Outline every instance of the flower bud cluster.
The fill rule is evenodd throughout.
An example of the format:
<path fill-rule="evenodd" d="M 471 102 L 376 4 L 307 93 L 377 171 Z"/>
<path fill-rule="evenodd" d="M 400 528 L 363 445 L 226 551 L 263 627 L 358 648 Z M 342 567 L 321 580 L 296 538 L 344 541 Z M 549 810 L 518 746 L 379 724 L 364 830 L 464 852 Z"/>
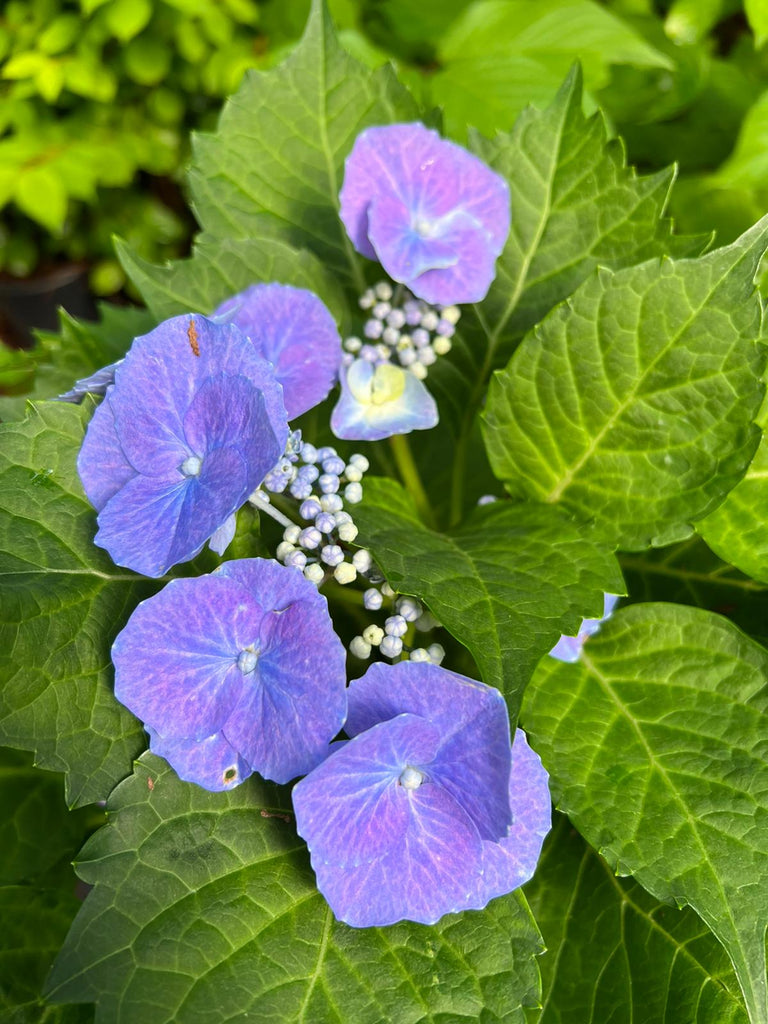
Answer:
<path fill-rule="evenodd" d="M 355 453 L 346 461 L 330 446 L 318 448 L 301 440 L 300 432 L 296 431 L 290 436 L 285 453 L 278 464 L 266 476 L 261 487 L 251 498 L 252 503 L 261 510 L 270 512 L 284 527 L 283 538 L 276 551 L 276 556 L 283 564 L 299 568 L 307 579 L 319 586 L 332 576 L 338 584 L 347 584 L 368 571 L 372 564 L 370 553 L 362 548 L 350 553 L 346 546 L 356 541 L 358 530 L 345 506 L 357 504 L 362 498 L 362 478 L 370 466 L 366 457 Z M 271 508 L 270 493 L 290 500 L 297 515 L 298 523 Z"/>
<path fill-rule="evenodd" d="M 433 643 L 428 648 L 411 646 L 408 642 L 410 625 L 417 630 L 429 630 L 437 623 L 419 602 L 409 597 L 397 597 L 392 589 L 385 581 L 366 590 L 363 595 L 363 603 L 366 610 L 376 611 L 383 608 L 385 599 L 389 602 L 393 613 L 387 616 L 382 626 L 373 622 L 350 642 L 349 649 L 354 656 L 367 661 L 375 647 L 385 657 L 393 660 L 402 656 L 412 661 L 427 662 L 440 665 L 445 656 L 445 650 L 439 643 Z"/>
<path fill-rule="evenodd" d="M 452 339 L 461 312 L 456 305 L 434 306 L 414 297 L 402 284 L 394 290 L 389 282 L 383 281 L 365 291 L 358 303 L 370 315 L 363 328 L 364 341 L 357 337 L 349 337 L 344 341 L 345 361 L 348 366 L 358 357 L 376 364 L 392 361 L 395 356 L 401 366 L 422 380 L 427 376 L 428 368 L 436 362 L 437 357 L 448 353 L 452 346 Z"/>

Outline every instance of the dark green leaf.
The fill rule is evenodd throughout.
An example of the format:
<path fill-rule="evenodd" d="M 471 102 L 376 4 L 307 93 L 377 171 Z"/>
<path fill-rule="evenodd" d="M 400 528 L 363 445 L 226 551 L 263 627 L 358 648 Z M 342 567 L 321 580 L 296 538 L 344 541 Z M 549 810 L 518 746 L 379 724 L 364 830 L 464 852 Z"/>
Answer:
<path fill-rule="evenodd" d="M 602 858 L 587 845 L 564 816 L 559 816 L 546 841 L 536 875 L 524 889 L 545 939 L 546 953 L 540 960 L 544 992 L 542 1013 L 530 1013 L 531 1024 L 708 1024 L 746 1024 L 747 1020 L 735 975 L 724 950 L 690 907 L 680 910 L 655 900 L 636 882 L 617 878 Z"/>
<path fill-rule="evenodd" d="M 337 922 L 315 887 L 306 852 L 277 789 L 253 777 L 230 793 L 210 793 L 179 780 L 160 759 L 144 754 L 133 776 L 113 793 L 111 823 L 89 841 L 77 866 L 83 878 L 95 885 L 73 927 L 48 983 L 55 1001 L 96 1000 L 98 1024 L 194 1024 L 209 1020 L 257 1020 L 298 1024 L 379 1024 L 383 1021 L 417 1024 L 470 1020 L 488 1024 L 517 1024 L 523 1020 L 522 1006 L 535 1004 L 538 996 L 537 931 L 523 898 L 517 893 L 493 902 L 486 911 L 449 915 L 432 927 L 404 923 L 385 929 L 352 929 Z"/>
<path fill-rule="evenodd" d="M 362 542 L 369 546 L 388 581 L 397 591 L 421 598 L 439 620 L 473 654 L 485 682 L 503 691 L 515 716 L 523 690 L 537 661 L 556 643 L 561 634 L 576 634 L 583 617 L 602 615 L 603 592 L 623 593 L 623 582 L 613 553 L 593 542 L 589 530 L 581 530 L 552 507 L 499 502 L 478 508 L 460 528 L 447 534 L 430 530 L 420 522 L 406 492 L 391 480 L 366 479 L 364 502 L 354 511 Z"/>
<path fill-rule="evenodd" d="M 768 687 L 768 653 L 723 618 L 698 609 L 668 604 L 642 604 L 623 609 L 586 643 L 579 663 L 567 664 L 544 658 L 529 686 L 523 719 L 550 775 L 556 804 L 620 874 L 630 874 L 657 899 L 691 905 L 729 952 L 740 983 L 752 1024 L 768 1022 L 765 929 L 768 906 Z"/>
<path fill-rule="evenodd" d="M 91 802 L 107 796 L 114 784 L 128 774 L 132 760 L 143 748 L 143 733 L 137 720 L 113 698 L 110 652 L 112 640 L 137 602 L 156 590 L 157 584 L 115 567 L 106 553 L 94 545 L 95 513 L 83 495 L 76 473 L 75 462 L 90 409 L 63 403 L 43 403 L 32 408 L 26 421 L 0 425 L 0 743 L 35 751 L 37 765 L 67 773 L 67 799 L 70 804 Z"/>
<path fill-rule="evenodd" d="M 765 391 L 761 376 L 766 359 L 760 339 L 762 310 L 752 282 L 768 240 L 768 217 L 734 243 L 697 260 L 652 261 L 614 273 L 600 269 L 526 337 L 508 365 L 492 381 L 483 425 L 492 468 L 514 496 L 561 504 L 572 513 L 594 524 L 608 541 L 632 551 L 681 539 L 691 533 L 690 521 L 705 516 L 741 478 L 753 455 L 761 434 L 754 421 Z"/>

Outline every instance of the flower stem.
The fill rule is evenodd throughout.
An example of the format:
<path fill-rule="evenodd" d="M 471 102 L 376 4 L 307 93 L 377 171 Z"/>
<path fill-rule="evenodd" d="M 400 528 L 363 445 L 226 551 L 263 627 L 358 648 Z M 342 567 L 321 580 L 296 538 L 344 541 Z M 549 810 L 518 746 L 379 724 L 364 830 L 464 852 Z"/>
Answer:
<path fill-rule="evenodd" d="M 414 499 L 417 509 L 423 521 L 430 527 L 435 528 L 435 521 L 433 511 L 428 497 L 421 480 L 407 437 L 401 434 L 391 436 L 389 440 L 391 449 L 402 481 L 406 489 Z"/>

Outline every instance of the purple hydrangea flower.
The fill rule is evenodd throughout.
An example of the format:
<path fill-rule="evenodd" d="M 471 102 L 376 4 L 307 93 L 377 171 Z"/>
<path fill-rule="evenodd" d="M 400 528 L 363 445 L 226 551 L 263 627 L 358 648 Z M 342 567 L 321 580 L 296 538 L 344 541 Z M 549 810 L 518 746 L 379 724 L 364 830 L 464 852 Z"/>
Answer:
<path fill-rule="evenodd" d="M 226 316 L 249 337 L 260 355 L 273 364 L 277 381 L 283 385 L 288 419 L 293 419 L 317 405 L 327 396 L 336 380 L 342 359 L 341 339 L 332 316 L 321 300 L 310 291 L 276 283 L 254 285 L 226 301 L 216 309 L 214 316 Z"/>
<path fill-rule="evenodd" d="M 580 655 L 583 645 L 588 638 L 598 632 L 602 623 L 610 617 L 619 599 L 619 595 L 604 593 L 604 612 L 601 618 L 584 619 L 576 636 L 562 636 L 548 654 L 553 658 L 566 662 L 576 662 Z"/>
<path fill-rule="evenodd" d="M 209 576 L 173 580 L 161 591 L 138 606 L 112 647 L 116 697 L 146 724 L 152 751 L 166 758 L 181 777 L 213 791 L 237 785 L 253 771 L 281 784 L 313 769 L 328 753 L 328 745 L 344 723 L 347 708 L 344 646 L 334 633 L 325 598 L 299 571 L 271 560 L 246 559 L 227 562 Z"/>
<path fill-rule="evenodd" d="M 419 123 L 367 128 L 358 136 L 347 162 L 340 196 L 341 218 L 356 249 L 365 256 L 378 260 L 393 280 L 406 284 L 412 293 L 430 303 L 445 305 L 483 300 L 495 275 L 495 260 L 503 250 L 510 228 L 509 189 L 507 183 L 478 158 Z"/>
<path fill-rule="evenodd" d="M 115 373 L 115 381 L 91 419 L 78 460 L 78 471 L 86 493 L 99 514 L 95 543 L 107 549 L 114 561 L 149 576 L 159 577 L 175 564 L 192 558 L 242 504 L 280 457 L 289 434 L 281 387 L 276 381 L 272 367 L 234 324 L 216 324 L 199 315 L 183 315 L 168 320 L 148 334 L 137 338 Z"/>
<path fill-rule="evenodd" d="M 69 402 L 75 404 L 80 404 L 87 394 L 98 395 L 104 395 L 109 386 L 114 383 L 116 369 L 122 363 L 121 359 L 98 370 L 84 378 L 78 379 L 70 390 L 58 396 L 56 400 Z"/>
<path fill-rule="evenodd" d="M 545 773 L 523 739 L 512 757 L 506 705 L 498 691 L 429 663 L 401 662 L 394 665 L 376 664 L 350 686 L 347 731 L 352 738 L 295 787 L 293 795 L 298 831 L 307 841 L 319 887 L 338 919 L 356 927 L 383 926 L 405 919 L 427 924 L 436 922 L 443 914 L 485 906 L 490 898 L 513 889 L 532 874 L 549 820 L 549 798 Z"/>
<path fill-rule="evenodd" d="M 388 362 L 374 364 L 364 359 L 357 359 L 345 370 L 341 370 L 341 396 L 331 415 L 331 428 L 336 437 L 349 440 L 377 440 L 396 434 L 404 434 L 416 429 L 429 429 L 438 423 L 438 411 L 435 401 L 421 381 L 410 372 Z"/>

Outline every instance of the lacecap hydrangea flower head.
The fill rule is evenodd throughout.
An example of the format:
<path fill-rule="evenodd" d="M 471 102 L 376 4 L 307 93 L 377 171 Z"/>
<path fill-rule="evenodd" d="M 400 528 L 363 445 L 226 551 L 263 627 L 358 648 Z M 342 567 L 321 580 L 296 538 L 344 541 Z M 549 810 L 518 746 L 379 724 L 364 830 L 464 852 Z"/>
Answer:
<path fill-rule="evenodd" d="M 271 366 L 235 325 L 216 323 L 200 315 L 183 315 L 167 320 L 147 335 L 136 338 L 125 359 L 115 368 L 115 380 L 92 417 L 78 459 L 78 471 L 87 496 L 99 513 L 95 543 L 107 550 L 115 562 L 151 577 L 162 576 L 171 566 L 194 557 L 216 532 L 231 523 L 231 517 L 281 456 L 289 433 L 282 389 Z"/>
<path fill-rule="evenodd" d="M 180 777 L 213 791 L 232 788 L 254 771 L 280 784 L 312 770 L 328 753 L 328 744 L 343 726 L 347 711 L 345 649 L 333 630 L 326 600 L 300 570 L 265 559 L 230 560 L 210 575 L 171 581 L 164 589 L 138 606 L 112 647 L 116 697 L 143 722 L 150 735 L 150 750 L 167 760 Z"/>
<path fill-rule="evenodd" d="M 514 889 L 532 876 L 551 815 L 546 771 L 519 731 L 512 747 L 506 706 L 499 691 L 428 663 L 400 662 L 393 665 L 375 664 L 348 688 L 349 711 L 345 730 L 351 737 L 294 788 L 293 799 L 298 831 L 308 843 L 317 883 L 337 918 L 355 927 L 384 926 L 405 919 L 431 925 L 446 913 L 484 908 L 491 899 Z"/>
<path fill-rule="evenodd" d="M 495 261 L 503 250 L 510 228 L 510 204 L 508 184 L 477 157 L 417 122 L 368 128 L 359 135 L 346 162 L 343 186 L 340 193 L 340 216 L 356 249 L 364 256 L 379 261 L 390 277 L 429 303 L 446 304 L 476 302 L 484 298 L 495 275 Z"/>

